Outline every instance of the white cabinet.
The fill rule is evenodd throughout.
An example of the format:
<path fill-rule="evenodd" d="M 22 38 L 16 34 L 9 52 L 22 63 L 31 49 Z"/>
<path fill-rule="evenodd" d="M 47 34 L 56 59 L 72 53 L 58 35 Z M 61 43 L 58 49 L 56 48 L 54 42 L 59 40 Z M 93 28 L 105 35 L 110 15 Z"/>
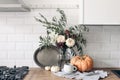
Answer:
<path fill-rule="evenodd" d="M 83 12 L 84 16 L 83 20 L 83 24 L 97 24 L 95 25 L 100 24 L 101 24 L 105 25 L 103 24 L 108 25 L 119 25 L 120 23 L 120 0 L 84 0 L 84 1 L 83 5 L 84 3 L 84 8 Z"/>

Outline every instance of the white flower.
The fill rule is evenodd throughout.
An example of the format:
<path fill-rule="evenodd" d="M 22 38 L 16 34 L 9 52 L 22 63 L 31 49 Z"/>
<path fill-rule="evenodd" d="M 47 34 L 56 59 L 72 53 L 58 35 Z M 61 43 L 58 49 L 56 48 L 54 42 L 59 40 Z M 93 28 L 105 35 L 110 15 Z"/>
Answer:
<path fill-rule="evenodd" d="M 73 47 L 75 43 L 75 40 L 71 38 L 68 38 L 66 41 L 66 45 L 69 47 Z"/>
<path fill-rule="evenodd" d="M 55 34 L 55 32 L 51 32 L 49 35 L 51 40 L 51 42 L 54 46 L 58 35 L 59 34 Z"/>
<path fill-rule="evenodd" d="M 65 42 L 65 36 L 61 35 L 58 35 L 57 39 L 57 43 L 63 42 L 61 43 Z"/>

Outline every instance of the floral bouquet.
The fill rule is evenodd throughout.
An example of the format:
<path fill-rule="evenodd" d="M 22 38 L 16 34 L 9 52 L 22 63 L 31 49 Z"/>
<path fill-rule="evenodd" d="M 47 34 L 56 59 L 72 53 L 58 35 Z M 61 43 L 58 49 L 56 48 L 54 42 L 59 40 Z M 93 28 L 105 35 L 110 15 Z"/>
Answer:
<path fill-rule="evenodd" d="M 36 20 L 43 24 L 43 26 L 47 28 L 47 36 L 45 37 L 41 37 L 40 35 L 40 46 L 47 46 L 45 47 L 52 45 L 56 46 L 61 50 L 63 55 L 65 55 L 66 50 L 69 48 L 69 49 L 73 49 L 76 48 L 79 53 L 82 54 L 83 54 L 83 48 L 86 44 L 86 40 L 83 35 L 83 32 L 90 30 L 85 26 L 81 25 L 67 26 L 68 25 L 67 23 L 67 19 L 65 14 L 63 10 L 57 9 L 57 10 L 60 14 L 60 18 L 58 19 L 57 17 L 53 17 L 52 20 L 53 21 L 48 21 L 47 18 L 46 18 L 41 14 L 40 13 L 40 18 L 35 17 Z M 76 55 L 75 53 L 72 55 Z"/>

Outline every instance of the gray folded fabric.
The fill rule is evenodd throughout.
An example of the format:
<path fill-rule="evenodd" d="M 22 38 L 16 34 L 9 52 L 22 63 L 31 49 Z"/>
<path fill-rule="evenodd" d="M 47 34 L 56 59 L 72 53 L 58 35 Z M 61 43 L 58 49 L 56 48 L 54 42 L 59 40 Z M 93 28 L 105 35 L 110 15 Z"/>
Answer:
<path fill-rule="evenodd" d="M 96 70 L 94 71 L 88 72 L 84 72 L 82 73 L 78 71 L 68 74 L 67 75 L 64 71 L 56 72 L 58 73 L 53 73 L 54 75 L 67 78 L 71 79 L 82 80 L 80 79 L 85 80 L 99 80 L 100 78 L 104 78 L 108 76 L 108 72 L 101 70 Z"/>

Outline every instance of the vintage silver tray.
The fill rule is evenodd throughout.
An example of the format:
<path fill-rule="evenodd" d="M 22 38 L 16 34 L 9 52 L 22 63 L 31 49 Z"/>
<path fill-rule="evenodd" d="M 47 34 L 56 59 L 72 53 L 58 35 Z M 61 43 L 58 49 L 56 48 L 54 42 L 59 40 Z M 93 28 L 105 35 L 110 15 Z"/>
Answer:
<path fill-rule="evenodd" d="M 37 49 L 34 54 L 34 60 L 37 65 L 43 68 L 46 66 L 58 65 L 60 61 L 60 52 L 58 48 L 54 46 L 50 45 L 52 46 L 46 47 L 44 47 L 44 46 L 40 48 Z"/>

